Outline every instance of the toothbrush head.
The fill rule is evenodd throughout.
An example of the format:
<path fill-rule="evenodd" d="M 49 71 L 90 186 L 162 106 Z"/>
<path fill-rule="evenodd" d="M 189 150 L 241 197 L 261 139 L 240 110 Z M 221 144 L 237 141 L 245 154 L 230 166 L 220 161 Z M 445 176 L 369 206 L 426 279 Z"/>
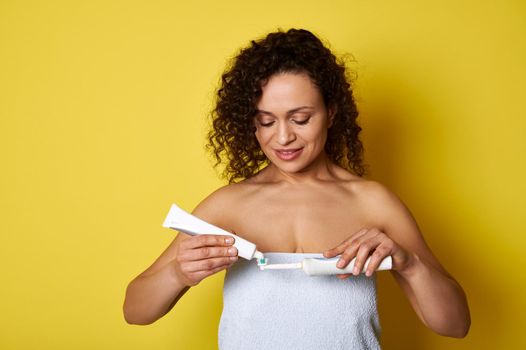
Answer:
<path fill-rule="evenodd" d="M 261 267 L 267 265 L 268 261 L 268 259 L 266 258 L 260 258 L 257 260 L 257 264 L 260 268 L 261 270 Z"/>

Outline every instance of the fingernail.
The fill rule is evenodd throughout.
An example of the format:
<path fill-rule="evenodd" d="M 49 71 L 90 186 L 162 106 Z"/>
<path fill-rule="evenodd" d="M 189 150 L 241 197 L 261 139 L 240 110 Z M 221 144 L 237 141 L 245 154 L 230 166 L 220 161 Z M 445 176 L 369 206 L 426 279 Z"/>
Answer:
<path fill-rule="evenodd" d="M 356 275 L 359 273 L 359 269 L 356 265 L 353 270 L 353 274 Z"/>
<path fill-rule="evenodd" d="M 238 257 L 236 256 L 232 256 L 231 255 L 230 260 L 234 261 L 237 260 Z"/>
<path fill-rule="evenodd" d="M 339 268 L 343 268 L 344 264 L 344 261 L 340 259 L 337 263 L 337 267 Z"/>
<path fill-rule="evenodd" d="M 229 247 L 228 252 L 230 255 L 234 255 L 235 253 L 235 248 L 230 248 Z"/>
<path fill-rule="evenodd" d="M 225 241 L 227 244 L 230 244 L 234 242 L 234 239 L 230 237 L 231 238 L 226 238 Z"/>

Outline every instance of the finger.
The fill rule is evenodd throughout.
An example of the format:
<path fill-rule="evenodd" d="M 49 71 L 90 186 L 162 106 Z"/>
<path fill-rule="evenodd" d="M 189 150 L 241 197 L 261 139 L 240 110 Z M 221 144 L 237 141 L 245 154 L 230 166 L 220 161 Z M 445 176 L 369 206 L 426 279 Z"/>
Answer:
<path fill-rule="evenodd" d="M 344 251 L 336 265 L 339 268 L 344 268 L 348 265 L 351 260 L 355 258 L 359 248 L 364 242 L 376 236 L 377 233 L 373 229 L 365 231 L 367 232 L 358 236 L 353 239 L 350 244 L 348 248 Z"/>
<path fill-rule="evenodd" d="M 340 279 L 344 279 L 349 277 L 353 275 L 351 274 L 337 274 L 336 276 Z"/>
<path fill-rule="evenodd" d="M 201 271 L 209 271 L 214 270 L 222 266 L 227 266 L 231 264 L 236 261 L 237 261 L 238 257 L 236 256 L 229 257 L 219 257 L 202 260 L 194 261 L 187 262 L 182 269 L 184 272 L 189 273 Z"/>
<path fill-rule="evenodd" d="M 187 250 L 181 254 L 183 259 L 187 261 L 201 260 L 206 259 L 218 257 L 233 256 L 237 256 L 238 251 L 236 247 L 202 247 L 188 250 Z"/>
<path fill-rule="evenodd" d="M 330 249 L 325 251 L 323 254 L 325 258 L 331 258 L 336 256 L 340 254 L 347 248 L 350 243 L 350 242 L 346 242 L 348 241 L 342 243 L 336 247 Z"/>
<path fill-rule="evenodd" d="M 381 242 L 377 235 L 361 243 L 357 253 L 356 254 L 356 259 L 354 264 L 353 273 L 355 275 L 359 275 L 363 269 L 364 264 L 371 253 L 378 247 Z"/>
<path fill-rule="evenodd" d="M 184 247 L 189 249 L 206 246 L 229 246 L 234 243 L 234 239 L 232 236 L 224 235 L 219 235 L 205 234 L 201 235 L 193 236 L 192 238 L 185 240 L 180 244 L 185 246 Z"/>
<path fill-rule="evenodd" d="M 199 271 L 192 273 L 191 276 L 192 280 L 199 282 L 205 278 L 216 273 L 221 271 L 229 267 L 231 265 L 223 265 L 215 268 L 211 270 L 207 270 Z"/>
<path fill-rule="evenodd" d="M 352 241 L 366 234 L 368 230 L 367 228 L 363 228 L 357 232 L 339 244 L 339 245 L 324 252 L 324 257 L 329 258 L 331 258 L 340 254 L 350 245 Z"/>
<path fill-rule="evenodd" d="M 375 271 L 376 271 L 383 259 L 389 255 L 390 251 L 390 249 L 386 246 L 382 244 L 382 245 L 378 246 L 372 254 L 371 254 L 369 263 L 367 264 L 365 275 L 368 277 L 372 276 Z"/>
<path fill-rule="evenodd" d="M 367 234 L 367 233 L 372 230 L 368 228 L 363 228 L 353 234 L 349 238 L 351 241 L 357 239 L 358 239 L 363 236 Z"/>

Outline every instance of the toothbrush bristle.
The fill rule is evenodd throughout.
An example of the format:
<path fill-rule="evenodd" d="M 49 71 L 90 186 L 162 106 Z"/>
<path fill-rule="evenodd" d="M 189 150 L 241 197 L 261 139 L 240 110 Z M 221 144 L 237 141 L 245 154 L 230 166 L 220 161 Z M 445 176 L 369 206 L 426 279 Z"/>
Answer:
<path fill-rule="evenodd" d="M 258 261 L 258 265 L 266 265 L 267 263 L 267 258 L 260 258 Z"/>

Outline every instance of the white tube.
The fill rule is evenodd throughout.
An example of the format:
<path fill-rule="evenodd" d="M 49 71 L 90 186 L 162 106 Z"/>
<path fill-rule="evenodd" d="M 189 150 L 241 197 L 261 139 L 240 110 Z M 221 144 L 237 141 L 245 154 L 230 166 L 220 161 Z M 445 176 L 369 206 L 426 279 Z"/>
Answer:
<path fill-rule="evenodd" d="M 303 260 L 302 268 L 306 274 L 313 276 L 318 275 L 324 275 L 343 274 L 352 273 L 354 266 L 356 258 L 352 259 L 346 267 L 342 269 L 335 266 L 340 258 L 326 259 L 308 258 Z M 392 267 L 392 258 L 393 257 L 389 256 L 383 259 L 376 271 L 386 270 L 390 270 Z M 369 257 L 366 261 L 361 272 L 364 273 L 367 268 L 371 258 Z"/>
<path fill-rule="evenodd" d="M 235 241 L 233 246 L 238 249 L 238 255 L 248 260 L 255 258 L 258 259 L 258 264 L 263 263 L 264 257 L 263 253 L 257 251 L 255 244 L 213 225 L 206 222 L 194 216 L 180 208 L 173 203 L 162 227 L 170 228 L 192 235 L 212 234 L 217 235 L 226 235 L 234 237 Z"/>
<path fill-rule="evenodd" d="M 260 270 L 275 270 L 298 269 L 302 269 L 307 274 L 311 276 L 330 275 L 352 273 L 356 258 L 352 259 L 346 267 L 342 269 L 335 266 L 339 260 L 339 257 L 329 259 L 323 258 L 306 258 L 301 262 L 297 263 L 279 264 L 271 264 L 259 266 Z M 388 256 L 382 260 L 376 271 L 389 270 L 392 268 L 392 257 Z M 361 272 L 365 272 L 370 262 L 370 256 L 366 261 Z"/>

